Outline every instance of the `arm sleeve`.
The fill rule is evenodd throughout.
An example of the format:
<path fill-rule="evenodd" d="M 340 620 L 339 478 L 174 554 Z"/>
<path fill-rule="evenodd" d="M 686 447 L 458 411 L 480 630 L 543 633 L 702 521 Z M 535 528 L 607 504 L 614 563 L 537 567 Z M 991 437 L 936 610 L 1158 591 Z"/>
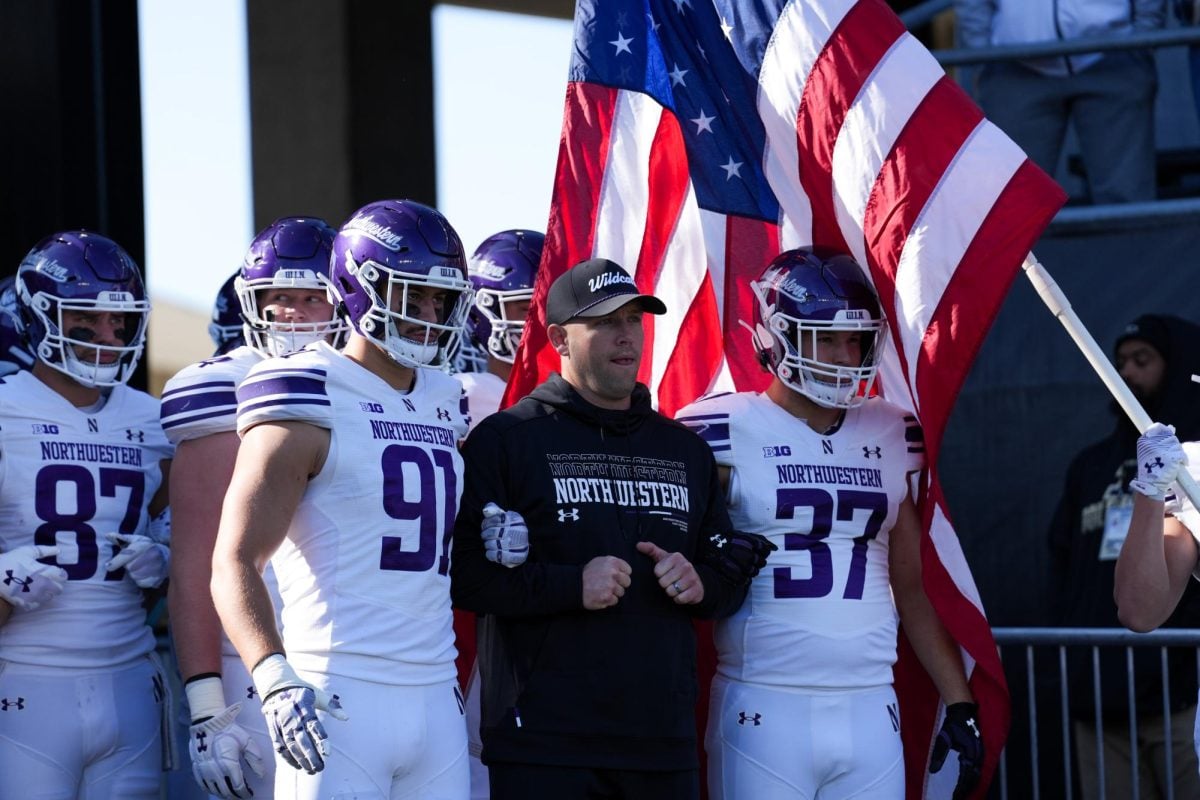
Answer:
<path fill-rule="evenodd" d="M 503 477 L 509 475 L 520 478 L 522 471 L 519 465 L 506 465 L 502 437 L 490 426 L 484 425 L 475 429 L 467 439 L 463 449 L 465 465 L 464 491 L 455 524 L 451 570 L 451 593 L 454 606 L 471 611 L 508 616 L 533 616 L 582 610 L 582 566 L 554 564 L 538 561 L 536 557 L 537 531 L 530 529 L 530 559 L 520 567 L 508 568 L 488 561 L 480 533 L 483 506 L 493 501 L 507 510 L 519 510 L 525 506 L 518 495 L 520 486 L 510 489 Z"/>
<path fill-rule="evenodd" d="M 957 19 L 959 44 L 967 48 L 982 48 L 990 45 L 992 24 L 996 9 L 996 0 L 956 0 L 954 4 Z"/>
<path fill-rule="evenodd" d="M 740 607 L 748 592 L 749 582 L 739 587 L 720 576 L 713 568 L 699 561 L 702 541 L 715 534 L 730 534 L 734 529 L 729 518 L 712 455 L 706 449 L 703 455 L 707 457 L 708 465 L 705 512 L 697 538 L 697 548 L 693 556 L 693 565 L 704 586 L 705 591 L 704 598 L 700 603 L 688 607 L 696 617 L 707 619 L 717 619 L 730 616 Z"/>

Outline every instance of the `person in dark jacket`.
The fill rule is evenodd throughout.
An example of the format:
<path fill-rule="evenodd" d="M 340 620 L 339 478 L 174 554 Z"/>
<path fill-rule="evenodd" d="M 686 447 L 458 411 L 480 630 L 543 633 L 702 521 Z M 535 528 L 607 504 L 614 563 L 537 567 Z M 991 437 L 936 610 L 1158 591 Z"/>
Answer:
<path fill-rule="evenodd" d="M 1129 482 L 1137 476 L 1137 429 L 1114 403 L 1117 420 L 1109 436 L 1082 449 L 1068 467 L 1063 493 L 1049 531 L 1054 584 L 1058 589 L 1055 623 L 1067 628 L 1121 627 L 1113 600 L 1115 564 L 1129 525 L 1133 502 Z M 1200 386 L 1190 379 L 1200 368 L 1200 327 L 1174 316 L 1146 314 L 1129 323 L 1116 340 L 1113 353 L 1119 373 L 1153 419 L 1175 426 L 1180 440 L 1200 440 Z M 1142 797 L 1166 797 L 1168 782 L 1173 783 L 1175 797 L 1200 797 L 1200 780 L 1191 738 L 1197 691 L 1195 648 L 1169 648 L 1169 694 L 1173 728 L 1172 777 L 1166 775 L 1160 654 L 1157 648 L 1133 648 L 1138 737 L 1138 762 Z M 1104 746 L 1105 785 L 1109 796 L 1133 796 L 1126 658 L 1124 648 L 1100 648 L 1100 712 Z M 1071 648 L 1068 663 L 1069 696 L 1081 790 L 1085 798 L 1100 797 L 1095 697 L 1091 648 Z M 1200 628 L 1200 586 L 1192 581 L 1167 626 Z"/>
<path fill-rule="evenodd" d="M 629 274 L 613 261 L 593 258 L 562 274 L 549 290 L 546 308 L 549 340 L 562 357 L 562 368 L 513 407 L 485 419 L 464 443 L 465 485 L 455 528 L 451 578 L 454 604 L 479 613 L 483 756 L 494 800 L 535 797 L 694 798 L 700 796 L 694 711 L 697 689 L 693 618 L 727 617 L 742 603 L 750 577 L 761 567 L 769 547 L 761 538 L 732 531 L 710 449 L 696 434 L 652 410 L 648 389 L 636 381 L 643 343 L 642 314 L 666 312 L 658 298 L 639 294 Z"/>

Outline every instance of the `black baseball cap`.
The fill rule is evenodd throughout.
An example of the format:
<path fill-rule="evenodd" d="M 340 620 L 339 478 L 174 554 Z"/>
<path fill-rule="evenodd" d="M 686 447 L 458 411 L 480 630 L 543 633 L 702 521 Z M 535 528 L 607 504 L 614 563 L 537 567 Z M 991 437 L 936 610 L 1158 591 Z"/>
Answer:
<path fill-rule="evenodd" d="M 665 314 L 667 309 L 661 300 L 652 295 L 640 294 L 630 274 L 617 263 L 605 258 L 596 258 L 581 262 L 555 279 L 548 292 L 546 306 L 546 319 L 549 324 L 564 324 L 574 318 L 604 316 L 631 302 L 638 301 L 643 311 L 654 314 Z"/>

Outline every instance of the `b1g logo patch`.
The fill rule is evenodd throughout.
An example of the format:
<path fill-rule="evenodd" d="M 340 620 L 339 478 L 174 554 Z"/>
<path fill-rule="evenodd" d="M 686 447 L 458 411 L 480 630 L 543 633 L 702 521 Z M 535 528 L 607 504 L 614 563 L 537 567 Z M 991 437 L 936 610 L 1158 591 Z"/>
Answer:
<path fill-rule="evenodd" d="M 364 402 L 360 401 L 360 407 L 362 411 L 369 413 L 380 414 L 384 413 L 384 409 L 381 404 L 374 402 Z"/>
<path fill-rule="evenodd" d="M 776 445 L 772 446 L 763 446 L 763 458 L 774 458 L 791 456 L 792 452 L 790 446 L 784 445 Z"/>
<path fill-rule="evenodd" d="M 32 425 L 32 433 L 36 435 L 58 435 L 60 432 L 59 426 L 55 424 L 49 424 L 37 423 Z"/>

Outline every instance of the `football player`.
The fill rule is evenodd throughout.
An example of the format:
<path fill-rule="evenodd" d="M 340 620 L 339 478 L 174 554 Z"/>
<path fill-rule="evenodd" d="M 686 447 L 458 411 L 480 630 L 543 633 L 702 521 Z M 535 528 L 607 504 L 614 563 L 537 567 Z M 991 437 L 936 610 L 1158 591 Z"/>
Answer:
<path fill-rule="evenodd" d="M 244 332 L 244 322 L 241 311 L 241 305 L 235 284 L 241 273 L 240 268 L 222 284 L 215 299 L 208 331 L 214 345 L 214 356 L 222 355 L 246 343 Z"/>
<path fill-rule="evenodd" d="M 364 205 L 342 226 L 334 240 L 331 270 L 334 296 L 353 330 L 342 352 L 322 344 L 256 365 L 238 388 L 238 431 L 243 440 L 223 508 L 213 561 L 212 593 L 225 628 L 251 674 L 277 752 L 275 797 L 466 797 L 468 786 L 466 733 L 456 676 L 448 578 L 450 537 L 461 490 L 463 464 L 456 445 L 468 425 L 459 383 L 439 369 L 449 344 L 459 335 L 471 298 L 465 256 L 457 234 L 437 211 L 406 199 Z M 260 572 L 271 558 L 284 602 L 282 639 Z"/>
<path fill-rule="evenodd" d="M 542 233 L 517 229 L 499 232 L 481 243 L 469 260 L 469 275 L 474 291 L 474 300 L 468 316 L 467 329 L 470 349 L 486 355 L 486 369 L 457 374 L 466 392 L 473 424 L 498 410 L 521 338 L 533 293 L 533 287 L 545 238 Z"/>
<path fill-rule="evenodd" d="M 948 746 L 958 751 L 960 773 L 955 798 L 966 795 L 978 779 L 984 749 L 975 724 L 976 711 L 957 646 L 940 623 L 922 589 L 919 554 L 920 525 L 910 492 L 910 476 L 924 467 L 923 440 L 916 419 L 871 392 L 887 326 L 874 291 L 858 265 L 849 255 L 801 248 L 780 254 L 753 285 L 760 313 L 752 336 L 761 361 L 774 376 L 766 392 L 712 395 L 680 411 L 677 418 L 708 441 L 719 464 L 735 529 L 763 534 L 779 547 L 753 582 L 746 602 L 733 616 L 715 624 L 718 670 L 713 682 L 706 742 L 711 798 L 849 796 L 868 798 L 902 798 L 905 784 L 896 695 L 892 686 L 898 619 L 948 707 L 932 760 L 938 768 Z"/>
<path fill-rule="evenodd" d="M 481 243 L 469 260 L 469 276 L 474 292 L 474 300 L 467 319 L 467 344 L 460 353 L 486 354 L 482 369 L 456 370 L 455 376 L 462 383 L 467 400 L 472 428 L 481 420 L 498 410 L 510 374 L 533 294 L 533 287 L 544 244 L 544 234 L 529 230 L 516 229 L 498 232 Z M 477 664 L 472 663 L 467 686 L 467 717 L 471 765 L 471 796 L 473 800 L 486 800 L 489 796 L 487 771 L 481 761 L 479 672 Z M 456 619 L 456 627 L 473 635 L 473 622 L 461 623 Z M 470 612 L 456 612 L 459 617 Z"/>
<path fill-rule="evenodd" d="M 177 449 L 172 491 L 175 555 L 168 597 L 174 642 L 192 720 L 189 742 L 194 777 L 209 793 L 223 797 L 270 797 L 273 786 L 272 747 L 248 673 L 222 631 L 209 590 L 213 546 L 217 535 L 219 509 L 232 473 L 238 447 L 235 388 L 254 365 L 285 350 L 319 340 L 336 344 L 345 329 L 328 299 L 330 252 L 335 231 L 323 220 L 315 217 L 284 217 L 267 226 L 251 243 L 240 272 L 225 285 L 236 289 L 231 302 L 239 309 L 235 315 L 214 313 L 214 327 L 221 322 L 227 340 L 231 317 L 244 318 L 244 345 L 183 369 L 165 385 L 161 408 L 162 426 Z M 270 566 L 263 572 L 277 609 L 278 596 Z"/>
<path fill-rule="evenodd" d="M 0 603 L 11 615 L 0 631 L 0 770 L 3 797 L 89 798 L 93 797 L 158 798 L 163 755 L 160 731 L 165 708 L 163 676 L 153 657 L 155 640 L 146 622 L 142 590 L 159 586 L 167 576 L 169 556 L 165 523 L 151 520 L 168 505 L 164 483 L 171 450 L 158 422 L 157 400 L 126 385 L 142 353 L 149 305 L 137 265 L 119 245 L 100 234 L 69 230 L 41 240 L 19 265 L 15 283 L 19 311 L 37 360 L 32 369 L 5 376 L 0 383 Z"/>

